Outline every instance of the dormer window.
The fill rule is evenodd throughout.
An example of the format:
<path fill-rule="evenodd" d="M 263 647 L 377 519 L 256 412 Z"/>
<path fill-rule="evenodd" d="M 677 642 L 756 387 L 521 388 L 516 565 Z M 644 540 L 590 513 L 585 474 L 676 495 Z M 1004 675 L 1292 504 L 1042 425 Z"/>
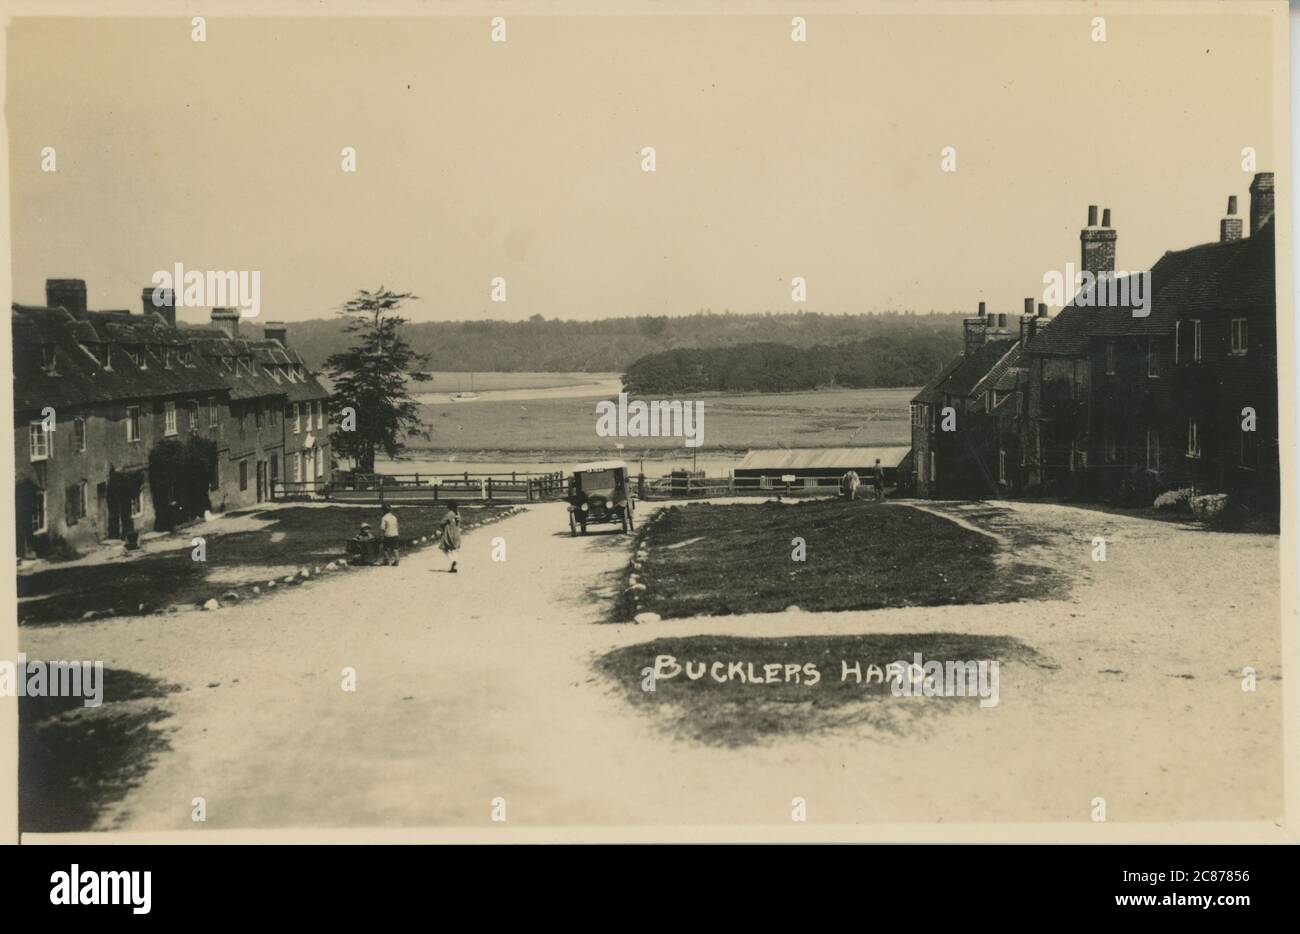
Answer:
<path fill-rule="evenodd" d="M 147 360 L 142 347 L 138 345 L 127 345 L 124 349 L 129 358 L 135 366 L 141 369 L 147 369 Z"/>
<path fill-rule="evenodd" d="M 58 375 L 57 370 L 57 357 L 54 345 L 48 344 L 41 344 L 41 368 L 46 374 L 51 376 Z"/>

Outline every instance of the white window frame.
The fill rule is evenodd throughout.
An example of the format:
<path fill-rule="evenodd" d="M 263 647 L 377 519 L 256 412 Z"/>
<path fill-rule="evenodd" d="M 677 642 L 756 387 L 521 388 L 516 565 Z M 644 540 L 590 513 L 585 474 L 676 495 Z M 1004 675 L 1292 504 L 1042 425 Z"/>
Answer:
<path fill-rule="evenodd" d="M 128 443 L 139 443 L 142 439 L 142 415 L 140 406 L 128 406 L 126 409 L 126 425 L 127 439 Z"/>
<path fill-rule="evenodd" d="M 177 408 L 175 400 L 164 401 L 164 436 L 175 436 L 177 433 Z"/>
<path fill-rule="evenodd" d="M 1201 447 L 1199 435 L 1199 428 L 1197 420 L 1193 417 L 1189 417 L 1188 422 L 1188 444 L 1187 457 L 1193 459 L 1199 459 L 1201 456 Z"/>
<path fill-rule="evenodd" d="M 1180 349 L 1181 339 L 1181 321 L 1175 321 L 1175 338 L 1174 343 L 1175 355 L 1174 362 L 1176 366 L 1180 363 L 1181 355 Z"/>
<path fill-rule="evenodd" d="M 319 401 L 315 402 L 316 412 L 316 426 L 317 430 L 322 430 L 324 427 L 324 419 L 323 402 Z"/>
<path fill-rule="evenodd" d="M 48 531 L 48 513 L 47 490 L 43 489 L 38 489 L 33 500 L 33 513 L 31 520 L 33 525 L 32 530 L 32 534 L 42 534 Z M 41 521 L 39 526 L 35 526 L 36 510 L 39 503 L 39 513 Z"/>
<path fill-rule="evenodd" d="M 211 397 L 208 399 L 209 419 L 209 428 L 215 428 L 219 426 L 219 409 L 216 397 Z"/>
<path fill-rule="evenodd" d="M 29 422 L 29 453 L 31 462 L 41 462 L 50 459 L 53 452 L 52 433 L 46 430 L 43 419 Z"/>
<path fill-rule="evenodd" d="M 1249 336 L 1248 319 L 1241 317 L 1230 319 L 1230 356 L 1246 356 L 1248 352 L 1248 340 Z"/>
<path fill-rule="evenodd" d="M 300 408 L 299 403 L 296 402 L 292 404 L 293 426 L 293 434 L 300 434 L 301 430 Z"/>
<path fill-rule="evenodd" d="M 1202 359 L 1202 332 L 1200 319 L 1191 319 L 1192 329 L 1192 362 L 1200 362 Z"/>

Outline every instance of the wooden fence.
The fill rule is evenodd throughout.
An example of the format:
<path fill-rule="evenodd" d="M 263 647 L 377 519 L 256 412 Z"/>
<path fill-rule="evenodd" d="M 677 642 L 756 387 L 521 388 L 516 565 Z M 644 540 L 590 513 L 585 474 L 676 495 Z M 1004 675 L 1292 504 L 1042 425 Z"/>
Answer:
<path fill-rule="evenodd" d="M 423 504 L 450 500 L 476 502 L 539 502 L 563 498 L 569 490 L 569 478 L 561 473 L 528 474 L 464 472 L 460 474 L 344 474 L 326 484 L 275 480 L 271 498 L 276 501 L 321 500 L 343 503 L 366 503 Z M 775 477 L 698 477 L 678 475 L 654 478 L 637 475 L 628 478 L 637 498 L 649 500 L 753 495 L 772 496 L 828 495 L 841 491 L 839 477 L 802 477 L 789 483 Z M 858 495 L 868 498 L 872 493 L 865 485 Z"/>
<path fill-rule="evenodd" d="M 530 502 L 561 498 L 567 490 L 567 480 L 563 474 L 480 473 L 464 472 L 460 474 L 415 473 L 409 474 L 342 474 L 328 483 L 274 481 L 271 499 L 279 501 L 318 499 L 343 503 L 375 503 L 382 502 L 416 504 L 444 501 Z"/>

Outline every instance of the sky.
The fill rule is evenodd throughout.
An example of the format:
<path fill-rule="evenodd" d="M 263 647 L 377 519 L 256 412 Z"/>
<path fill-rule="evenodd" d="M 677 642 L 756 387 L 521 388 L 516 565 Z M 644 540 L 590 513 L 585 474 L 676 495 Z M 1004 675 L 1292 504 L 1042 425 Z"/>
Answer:
<path fill-rule="evenodd" d="M 91 308 L 132 308 L 157 269 L 259 270 L 263 318 L 290 321 L 330 316 L 359 289 L 385 286 L 419 295 L 404 312 L 413 320 L 689 314 L 700 310 L 866 312 L 888 309 L 1020 311 L 1023 296 L 1042 296 L 1044 273 L 1079 261 L 1078 235 L 1090 203 L 1111 208 L 1122 270 L 1148 269 L 1164 251 L 1216 239 L 1228 194 L 1250 204 L 1240 150 L 1254 146 L 1260 170 L 1276 170 L 1271 31 L 1285 20 L 1251 15 L 1107 16 L 1105 42 L 1092 41 L 1091 5 L 1063 15 L 808 16 L 806 42 L 792 42 L 789 16 L 510 16 L 505 43 L 493 43 L 487 16 L 406 19 L 208 18 L 206 42 L 193 42 L 189 19 L 17 19 L 8 28 L 7 69 L 14 301 L 42 303 L 45 278 L 85 278 Z M 55 148 L 58 171 L 41 172 L 42 148 Z M 340 169 L 345 146 L 356 147 L 357 172 Z M 506 303 L 489 300 L 496 276 L 506 278 Z M 956 148 L 956 172 L 940 170 L 945 146 Z M 807 279 L 806 301 L 790 300 L 795 276 Z M 656 172 L 641 170 L 645 146 L 656 148 Z"/>

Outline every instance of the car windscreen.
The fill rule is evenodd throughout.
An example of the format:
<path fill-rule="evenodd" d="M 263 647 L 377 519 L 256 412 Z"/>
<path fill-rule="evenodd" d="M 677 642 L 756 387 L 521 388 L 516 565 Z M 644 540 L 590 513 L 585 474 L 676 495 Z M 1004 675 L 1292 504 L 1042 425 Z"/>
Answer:
<path fill-rule="evenodd" d="M 616 486 L 616 473 L 610 470 L 578 474 L 579 487 L 585 494 L 608 494 L 613 492 Z"/>

